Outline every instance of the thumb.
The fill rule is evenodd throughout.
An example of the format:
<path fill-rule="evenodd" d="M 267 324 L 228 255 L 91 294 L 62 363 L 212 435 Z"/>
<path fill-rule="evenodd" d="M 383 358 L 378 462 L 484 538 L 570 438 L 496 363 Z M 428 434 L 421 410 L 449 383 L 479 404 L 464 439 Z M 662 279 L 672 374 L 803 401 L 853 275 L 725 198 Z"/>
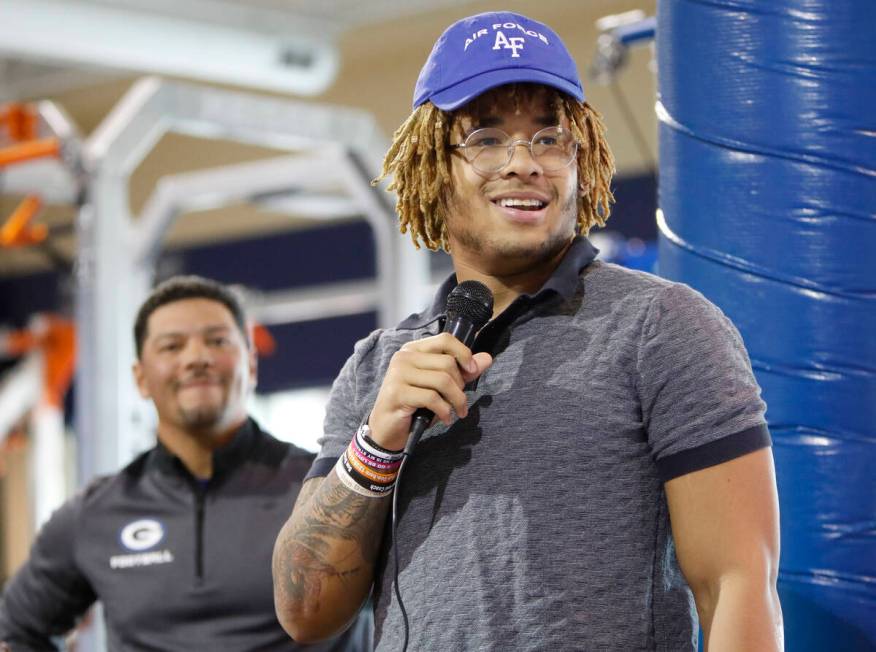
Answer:
<path fill-rule="evenodd" d="M 471 359 L 471 364 L 472 370 L 463 370 L 463 377 L 466 383 L 470 382 L 484 373 L 493 363 L 493 358 L 489 353 L 483 352 L 478 352 L 473 355 Z"/>

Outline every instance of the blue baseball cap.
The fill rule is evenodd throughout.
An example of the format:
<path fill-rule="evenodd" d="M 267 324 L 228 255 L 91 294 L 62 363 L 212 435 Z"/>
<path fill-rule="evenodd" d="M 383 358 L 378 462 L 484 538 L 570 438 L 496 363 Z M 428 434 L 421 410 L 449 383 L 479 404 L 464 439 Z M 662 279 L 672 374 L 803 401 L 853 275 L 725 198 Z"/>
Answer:
<path fill-rule="evenodd" d="M 580 101 L 584 101 L 584 94 L 575 62 L 561 40 L 553 30 L 544 24 L 519 14 L 510 12 L 488 12 L 462 19 L 448 27 L 435 44 L 430 55 L 421 71 L 414 92 L 413 105 L 414 109 L 429 100 L 441 110 L 454 110 L 494 87 L 517 82 L 528 82 L 542 84 L 555 88 Z"/>

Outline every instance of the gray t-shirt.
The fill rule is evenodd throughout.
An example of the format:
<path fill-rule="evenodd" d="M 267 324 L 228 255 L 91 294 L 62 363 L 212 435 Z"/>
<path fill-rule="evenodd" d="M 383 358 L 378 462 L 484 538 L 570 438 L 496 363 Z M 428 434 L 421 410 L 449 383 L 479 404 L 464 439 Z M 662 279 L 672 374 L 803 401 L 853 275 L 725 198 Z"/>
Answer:
<path fill-rule="evenodd" d="M 675 557 L 663 485 L 670 478 L 734 458 L 769 444 L 762 399 L 738 332 L 717 308 L 686 286 L 596 260 L 588 240 L 579 237 L 549 282 L 534 296 L 523 296 L 482 330 L 473 349 L 493 352 L 495 363 L 468 391 L 470 414 L 447 427 L 439 422 L 425 433 L 405 469 L 399 491 L 399 587 L 410 620 L 410 650 L 683 650 L 696 648 L 696 609 Z M 404 342 L 441 332 L 440 311 L 455 281 L 449 278 L 430 309 L 393 329 L 379 330 L 360 341 L 335 382 L 327 412 L 322 450 L 309 475 L 325 475 L 370 411 L 391 356 Z M 400 650 L 404 625 L 395 599 L 387 534 L 374 588 L 377 651 Z"/>

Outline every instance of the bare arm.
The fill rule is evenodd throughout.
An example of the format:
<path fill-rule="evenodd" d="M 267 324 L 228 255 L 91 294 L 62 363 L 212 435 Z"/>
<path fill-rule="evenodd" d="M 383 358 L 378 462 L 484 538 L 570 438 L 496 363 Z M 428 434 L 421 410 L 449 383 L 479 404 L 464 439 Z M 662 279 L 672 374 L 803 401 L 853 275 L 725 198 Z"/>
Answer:
<path fill-rule="evenodd" d="M 694 594 L 707 652 L 755 650 L 769 652 L 783 650 L 782 616 L 776 587 L 779 553 L 778 504 L 771 449 L 762 449 L 733 460 L 676 478 L 665 484 L 678 559 L 682 570 Z"/>
<path fill-rule="evenodd" d="M 367 596 L 374 579 L 374 567 L 391 498 L 362 496 L 345 488 L 333 469 L 324 479 L 310 479 L 302 488 L 291 516 L 278 535 L 273 554 L 273 570 L 275 605 L 279 621 L 297 642 L 311 642 L 331 636 L 351 621 Z M 374 440 L 385 449 L 398 450 L 404 447 L 410 427 L 411 417 L 417 408 L 428 407 L 445 423 L 450 423 L 455 414 L 465 415 L 468 408 L 463 386 L 491 366 L 492 358 L 486 353 L 474 354 L 448 333 L 408 343 L 394 354 L 386 373 L 369 419 Z"/>
<path fill-rule="evenodd" d="M 275 605 L 279 621 L 289 634 L 298 642 L 311 642 L 329 637 L 348 624 L 368 596 L 373 580 L 374 565 L 382 536 L 384 522 L 390 505 L 390 498 L 369 498 L 350 491 L 338 481 L 332 470 L 326 478 L 314 478 L 306 482 L 297 500 L 293 513 L 278 535 L 273 554 L 273 570 Z"/>

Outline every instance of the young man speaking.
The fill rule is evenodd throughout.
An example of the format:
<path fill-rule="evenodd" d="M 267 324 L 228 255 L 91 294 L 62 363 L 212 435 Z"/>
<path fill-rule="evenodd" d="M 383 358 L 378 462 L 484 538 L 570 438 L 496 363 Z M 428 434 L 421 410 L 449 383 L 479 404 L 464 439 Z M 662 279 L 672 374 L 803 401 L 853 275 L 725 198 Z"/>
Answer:
<path fill-rule="evenodd" d="M 739 334 L 719 310 L 686 286 L 598 261 L 585 235 L 609 216 L 613 162 L 600 117 L 585 101 L 576 66 L 557 35 L 547 26 L 517 14 L 503 12 L 475 15 L 451 25 L 438 40 L 416 83 L 413 113 L 396 133 L 382 173 L 392 175 L 402 229 L 418 243 L 450 252 L 455 270 L 426 311 L 361 340 L 333 386 L 322 448 L 274 550 L 275 600 L 280 620 L 296 641 L 319 640 L 344 626 L 373 589 L 378 650 L 497 650 L 695 650 L 698 613 L 709 650 L 780 650 L 781 614 L 775 586 L 779 545 L 776 489 L 763 405 Z M 492 317 L 469 349 L 442 330 L 445 301 L 454 286 L 470 279 L 484 283 L 495 297 Z M 428 407 L 437 417 L 407 460 L 400 485 L 394 485 L 415 410 Z M 393 493 L 398 491 L 398 588 L 406 613 L 399 608 L 386 524 Z"/>

